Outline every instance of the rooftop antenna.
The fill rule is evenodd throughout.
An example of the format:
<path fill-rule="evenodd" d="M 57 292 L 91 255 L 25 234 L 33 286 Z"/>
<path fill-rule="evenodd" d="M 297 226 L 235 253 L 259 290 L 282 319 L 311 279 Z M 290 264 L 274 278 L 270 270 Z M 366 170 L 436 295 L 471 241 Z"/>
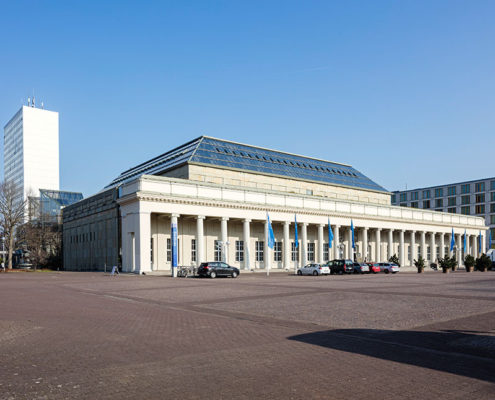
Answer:
<path fill-rule="evenodd" d="M 41 108 L 44 109 L 44 104 L 42 100 L 41 103 Z"/>
<path fill-rule="evenodd" d="M 35 98 L 33 94 L 32 108 L 33 107 L 34 109 L 35 105 Z"/>
<path fill-rule="evenodd" d="M 31 99 L 32 98 L 28 97 L 28 106 L 31 106 Z"/>

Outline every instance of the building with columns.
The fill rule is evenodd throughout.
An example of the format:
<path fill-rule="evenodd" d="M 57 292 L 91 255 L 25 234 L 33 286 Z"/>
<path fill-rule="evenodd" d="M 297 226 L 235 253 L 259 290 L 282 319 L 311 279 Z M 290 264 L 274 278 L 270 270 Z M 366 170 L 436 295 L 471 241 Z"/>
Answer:
<path fill-rule="evenodd" d="M 65 208 L 63 213 L 64 229 L 64 267 L 70 270 L 99 270 L 120 262 L 123 270 L 129 272 L 173 271 L 173 265 L 197 265 L 204 261 L 224 261 L 243 270 L 268 269 L 293 269 L 311 262 L 322 263 L 335 258 L 354 258 L 358 260 L 385 261 L 396 253 L 402 265 L 410 265 L 420 255 L 431 262 L 450 253 L 451 234 L 454 229 L 455 250 L 459 261 L 463 242 L 462 236 L 466 231 L 468 252 L 476 256 L 479 231 L 484 243 L 486 231 L 483 218 L 392 206 L 390 193 L 351 166 L 203 136 L 124 172 L 101 192 Z M 275 236 L 274 249 L 268 248 L 268 213 Z M 328 246 L 328 220 L 334 235 L 332 247 Z M 351 219 L 354 226 L 355 249 L 352 248 Z M 297 215 L 298 246 L 295 242 L 295 219 Z"/>

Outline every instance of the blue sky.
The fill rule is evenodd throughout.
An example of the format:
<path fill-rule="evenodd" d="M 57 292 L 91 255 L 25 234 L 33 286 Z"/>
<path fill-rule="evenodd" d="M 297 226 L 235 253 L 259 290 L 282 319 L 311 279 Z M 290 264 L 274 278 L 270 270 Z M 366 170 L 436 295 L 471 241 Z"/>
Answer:
<path fill-rule="evenodd" d="M 230 1 L 84 1 L 0 1 L 0 120 L 2 127 L 34 90 L 38 101 L 43 100 L 46 108 L 60 112 L 61 189 L 93 194 L 124 170 L 202 134 L 350 164 L 389 190 L 417 187 L 494 176 L 495 72 L 495 1 Z"/>

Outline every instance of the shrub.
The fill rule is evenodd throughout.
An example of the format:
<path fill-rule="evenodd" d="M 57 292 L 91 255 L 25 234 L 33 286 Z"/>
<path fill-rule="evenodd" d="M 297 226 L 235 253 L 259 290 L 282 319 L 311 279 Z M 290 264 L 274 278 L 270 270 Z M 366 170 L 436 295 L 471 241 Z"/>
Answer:
<path fill-rule="evenodd" d="M 489 257 L 486 254 L 482 253 L 479 258 L 476 259 L 475 266 L 476 270 L 484 272 L 485 271 L 489 269 L 491 265 L 491 261 Z"/>
<path fill-rule="evenodd" d="M 388 261 L 392 263 L 394 263 L 398 265 L 399 267 L 401 266 L 399 260 L 398 256 L 395 253 L 394 255 L 390 257 Z"/>

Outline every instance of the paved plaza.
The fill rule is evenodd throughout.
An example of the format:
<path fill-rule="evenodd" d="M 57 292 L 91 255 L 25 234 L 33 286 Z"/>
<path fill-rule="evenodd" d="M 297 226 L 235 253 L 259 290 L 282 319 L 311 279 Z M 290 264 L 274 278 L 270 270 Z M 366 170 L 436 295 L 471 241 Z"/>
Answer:
<path fill-rule="evenodd" d="M 271 275 L 243 274 L 237 279 L 199 279 L 128 275 L 110 276 L 102 273 L 48 272 L 0 274 L 0 398 L 5 399 L 367 399 L 473 399 L 495 399 L 495 272 L 468 274 L 461 271 L 449 274 L 440 273 L 350 276 L 298 277 L 280 273 Z"/>

